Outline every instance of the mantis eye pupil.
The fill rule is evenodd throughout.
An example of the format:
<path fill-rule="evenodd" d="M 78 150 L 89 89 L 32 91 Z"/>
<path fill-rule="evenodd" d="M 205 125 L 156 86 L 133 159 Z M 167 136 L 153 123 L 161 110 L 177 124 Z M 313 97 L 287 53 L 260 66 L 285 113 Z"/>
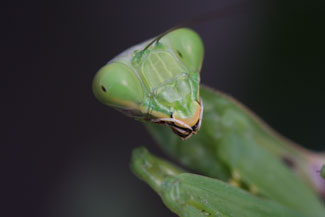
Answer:
<path fill-rule="evenodd" d="M 102 85 L 101 84 L 101 89 L 105 92 L 106 92 L 106 88 Z"/>
<path fill-rule="evenodd" d="M 177 54 L 182 58 L 183 57 L 182 53 L 178 50 L 176 50 Z"/>

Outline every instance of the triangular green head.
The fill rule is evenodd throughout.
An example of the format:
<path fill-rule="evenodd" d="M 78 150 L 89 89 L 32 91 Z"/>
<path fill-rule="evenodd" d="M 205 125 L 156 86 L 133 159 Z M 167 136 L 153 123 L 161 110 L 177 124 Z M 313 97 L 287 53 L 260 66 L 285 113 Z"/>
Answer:
<path fill-rule="evenodd" d="M 98 71 L 93 80 L 93 92 L 97 99 L 104 104 L 111 106 L 139 120 L 144 120 L 166 125 L 170 126 L 175 133 L 184 139 L 188 138 L 199 130 L 201 124 L 203 109 L 203 103 L 200 98 L 199 91 L 200 74 L 204 53 L 204 49 L 202 41 L 199 35 L 191 29 L 185 28 L 180 28 L 169 32 L 161 37 L 149 40 L 128 49 L 110 61 Z"/>

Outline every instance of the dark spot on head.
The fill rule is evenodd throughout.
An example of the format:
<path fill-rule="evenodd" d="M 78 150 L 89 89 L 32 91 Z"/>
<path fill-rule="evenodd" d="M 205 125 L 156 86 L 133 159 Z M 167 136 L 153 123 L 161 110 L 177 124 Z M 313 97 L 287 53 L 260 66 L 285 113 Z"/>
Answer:
<path fill-rule="evenodd" d="M 282 158 L 282 162 L 286 165 L 291 169 L 294 169 L 296 167 L 295 162 L 291 158 L 287 156 L 283 156 Z"/>
<path fill-rule="evenodd" d="M 176 50 L 177 53 L 182 59 L 183 57 L 182 53 L 178 50 Z"/>
<path fill-rule="evenodd" d="M 106 88 L 102 85 L 101 84 L 101 89 L 105 92 L 106 92 Z"/>

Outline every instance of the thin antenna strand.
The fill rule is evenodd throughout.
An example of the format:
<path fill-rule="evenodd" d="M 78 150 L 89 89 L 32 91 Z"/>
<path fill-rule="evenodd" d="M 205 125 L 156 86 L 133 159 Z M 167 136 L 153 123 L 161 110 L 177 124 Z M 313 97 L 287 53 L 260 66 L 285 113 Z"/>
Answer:
<path fill-rule="evenodd" d="M 170 32 L 183 27 L 188 27 L 203 23 L 213 19 L 219 18 L 239 11 L 243 9 L 243 6 L 248 6 L 247 1 L 244 1 L 236 5 L 220 9 L 210 12 L 207 13 L 197 17 L 195 17 L 186 22 L 184 22 L 173 27 L 164 32 L 159 35 L 146 46 L 143 50 L 144 51 L 150 47 L 153 43 L 158 42 L 164 36 Z"/>

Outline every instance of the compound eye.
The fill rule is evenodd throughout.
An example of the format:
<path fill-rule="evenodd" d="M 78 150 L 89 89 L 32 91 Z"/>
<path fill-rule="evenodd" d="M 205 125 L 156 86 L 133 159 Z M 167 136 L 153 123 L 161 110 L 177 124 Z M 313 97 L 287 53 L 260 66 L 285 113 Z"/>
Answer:
<path fill-rule="evenodd" d="M 204 49 L 202 41 L 199 35 L 195 32 L 194 31 L 187 28 L 182 28 L 173 31 L 167 34 L 166 37 L 169 41 L 173 50 L 175 53 L 183 63 L 185 65 L 192 71 L 195 72 L 199 72 L 201 69 L 204 53 Z"/>
<path fill-rule="evenodd" d="M 110 63 L 101 68 L 97 73 L 93 81 L 93 90 L 94 94 L 98 100 L 105 104 L 112 105 L 118 107 L 126 108 L 124 107 L 130 103 L 137 104 L 143 101 L 143 92 L 142 87 L 140 81 L 133 70 L 125 64 L 119 63 Z"/>

